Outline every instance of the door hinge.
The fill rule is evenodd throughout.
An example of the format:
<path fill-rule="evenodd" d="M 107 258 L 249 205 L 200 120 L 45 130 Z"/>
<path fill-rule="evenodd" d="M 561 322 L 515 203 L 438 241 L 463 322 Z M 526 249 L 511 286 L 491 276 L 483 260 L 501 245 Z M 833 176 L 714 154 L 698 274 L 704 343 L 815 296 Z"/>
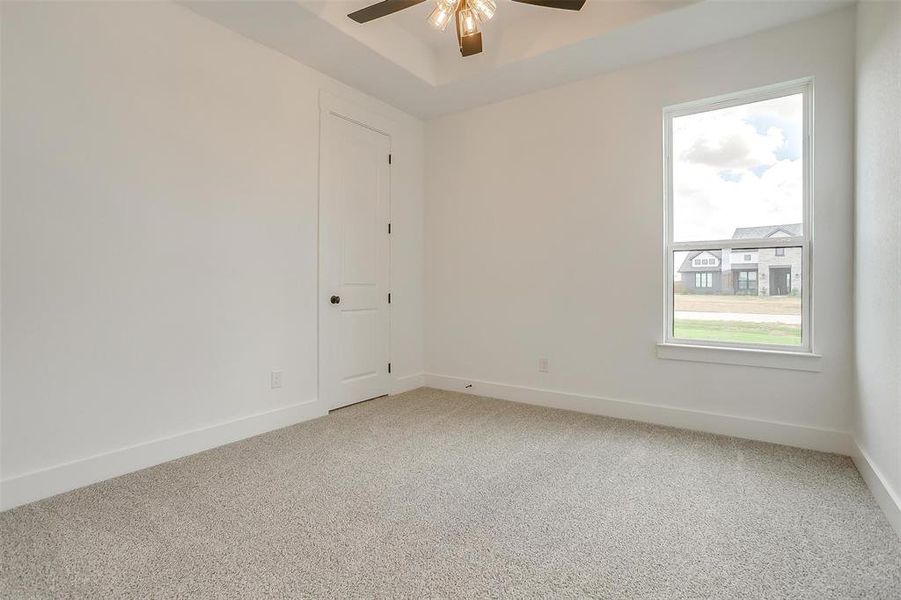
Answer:
<path fill-rule="evenodd" d="M 388 224 L 388 234 L 391 234 L 392 232 L 392 226 L 390 222 Z"/>
<path fill-rule="evenodd" d="M 388 304 L 391 304 L 391 294 L 389 291 L 388 296 Z"/>
<path fill-rule="evenodd" d="M 388 372 L 390 375 L 391 371 L 391 364 L 389 361 L 388 366 Z"/>
<path fill-rule="evenodd" d="M 392 154 L 389 153 L 388 158 L 388 164 L 391 165 L 392 163 Z"/>

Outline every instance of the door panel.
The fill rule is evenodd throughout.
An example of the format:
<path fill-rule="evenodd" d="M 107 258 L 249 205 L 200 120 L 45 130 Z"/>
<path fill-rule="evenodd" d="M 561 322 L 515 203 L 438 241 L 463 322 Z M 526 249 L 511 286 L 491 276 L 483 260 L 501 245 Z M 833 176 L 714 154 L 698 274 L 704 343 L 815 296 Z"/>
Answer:
<path fill-rule="evenodd" d="M 322 160 L 320 193 L 320 397 L 329 407 L 333 408 L 387 394 L 391 385 L 387 369 L 388 362 L 389 308 L 387 302 L 389 270 L 389 244 L 387 230 L 389 211 L 390 177 L 388 162 L 390 137 L 330 112 L 324 112 L 322 127 Z"/>
<path fill-rule="evenodd" d="M 376 361 L 378 357 L 378 311 L 369 309 L 361 310 L 343 310 L 341 314 L 341 339 L 352 343 L 348 345 L 341 375 L 343 382 L 351 381 L 366 377 L 377 375 L 384 366 Z"/>

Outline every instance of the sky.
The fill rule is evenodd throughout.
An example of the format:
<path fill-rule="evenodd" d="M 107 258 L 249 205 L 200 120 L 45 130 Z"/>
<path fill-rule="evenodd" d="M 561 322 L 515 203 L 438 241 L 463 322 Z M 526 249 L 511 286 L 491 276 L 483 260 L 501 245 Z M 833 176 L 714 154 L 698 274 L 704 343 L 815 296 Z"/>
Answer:
<path fill-rule="evenodd" d="M 803 133 L 803 95 L 796 95 L 680 117 L 673 119 L 673 209 L 674 241 L 695 241 L 731 238 L 736 228 L 801 222 L 803 207 L 802 137 Z"/>

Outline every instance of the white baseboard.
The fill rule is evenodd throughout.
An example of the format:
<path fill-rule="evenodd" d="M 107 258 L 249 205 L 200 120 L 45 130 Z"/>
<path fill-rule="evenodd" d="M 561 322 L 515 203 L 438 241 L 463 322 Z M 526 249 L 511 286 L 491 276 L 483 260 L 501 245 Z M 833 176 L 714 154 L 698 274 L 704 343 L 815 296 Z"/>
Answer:
<path fill-rule="evenodd" d="M 855 441 L 855 452 L 852 457 L 857 468 L 871 492 L 897 534 L 901 538 L 901 497 L 894 492 L 879 469 L 872 460 L 868 453 Z"/>
<path fill-rule="evenodd" d="M 430 387 L 549 407 L 700 431 L 847 455 L 853 454 L 853 442 L 849 433 L 837 430 L 824 429 L 792 424 L 630 401 L 616 400 L 594 396 L 454 377 L 434 374 L 426 374 L 426 384 Z"/>
<path fill-rule="evenodd" d="M 392 386 L 391 395 L 398 394 L 416 389 L 424 386 L 426 377 L 424 373 L 419 373 L 411 375 L 392 378 Z"/>
<path fill-rule="evenodd" d="M 118 476 L 277 429 L 322 416 L 328 413 L 317 400 L 313 400 L 241 418 L 119 449 L 9 478 L 0 482 L 0 510 L 4 510 Z"/>

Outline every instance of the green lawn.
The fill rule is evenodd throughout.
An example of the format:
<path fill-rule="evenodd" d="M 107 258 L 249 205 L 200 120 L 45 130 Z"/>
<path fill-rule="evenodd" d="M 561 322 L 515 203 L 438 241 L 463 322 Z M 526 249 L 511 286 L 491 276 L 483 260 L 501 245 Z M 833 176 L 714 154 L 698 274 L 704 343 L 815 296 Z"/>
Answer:
<path fill-rule="evenodd" d="M 801 326 L 775 323 L 756 323 L 732 321 L 675 320 L 674 325 L 674 338 L 681 339 L 751 343 L 777 345 L 796 346 L 801 345 Z"/>

